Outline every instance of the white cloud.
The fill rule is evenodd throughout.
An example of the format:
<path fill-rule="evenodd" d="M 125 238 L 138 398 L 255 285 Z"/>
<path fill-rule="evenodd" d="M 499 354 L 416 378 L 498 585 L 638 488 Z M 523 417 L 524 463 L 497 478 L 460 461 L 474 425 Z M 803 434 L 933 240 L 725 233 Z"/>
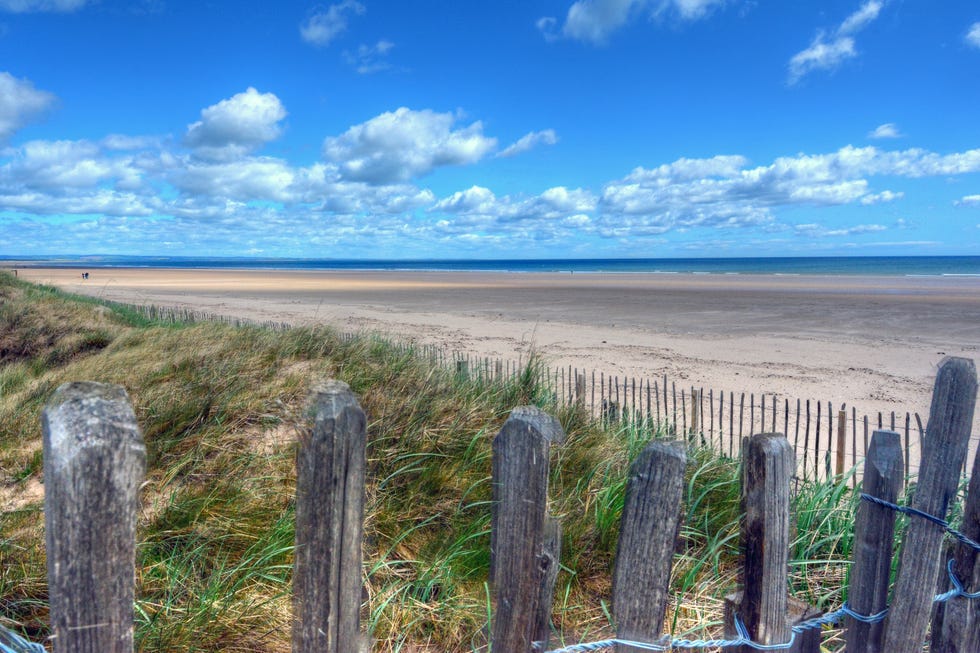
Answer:
<path fill-rule="evenodd" d="M 200 155 L 207 158 L 226 159 L 243 155 L 278 137 L 282 131 L 279 122 L 285 118 L 287 113 L 277 96 L 271 93 L 260 93 L 250 86 L 245 92 L 237 94 L 201 111 L 201 120 L 188 126 L 185 142 Z"/>
<path fill-rule="evenodd" d="M 81 8 L 87 3 L 87 0 L 0 0 L 0 10 L 16 13 L 45 12 L 71 12 Z"/>
<path fill-rule="evenodd" d="M 892 123 L 883 123 L 867 134 L 868 138 L 875 139 L 889 139 L 898 138 L 902 136 L 896 124 Z"/>
<path fill-rule="evenodd" d="M 562 31 L 564 37 L 595 43 L 603 43 L 609 34 L 626 24 L 631 12 L 643 5 L 642 0 L 579 0 L 569 8 Z"/>
<path fill-rule="evenodd" d="M 814 238 L 850 236 L 886 231 L 888 227 L 877 224 L 863 224 L 850 227 L 830 229 L 820 224 L 814 223 L 806 223 L 800 224 L 792 225 L 792 229 L 799 235 Z"/>
<path fill-rule="evenodd" d="M 689 20 L 696 20 L 706 17 L 714 8 L 725 4 L 728 0 L 661 0 L 658 7 L 655 10 L 655 14 L 658 15 L 671 10 L 675 11 L 682 19 Z"/>
<path fill-rule="evenodd" d="M 312 14 L 300 27 L 300 33 L 303 40 L 317 46 L 326 46 L 340 34 L 346 30 L 348 25 L 348 20 L 351 15 L 361 15 L 365 13 L 365 6 L 355 0 L 344 0 L 344 1 Z"/>
<path fill-rule="evenodd" d="M 536 132 L 530 132 L 497 154 L 498 157 L 508 157 L 523 153 L 539 145 L 554 145 L 559 141 L 556 132 L 552 129 L 545 130 Z"/>
<path fill-rule="evenodd" d="M 10 160 L 0 167 L 0 190 L 16 194 L 25 190 L 40 190 L 55 194 L 69 194 L 78 190 L 93 190 L 100 184 L 111 181 L 129 190 L 140 185 L 141 174 L 128 157 L 112 159 L 100 155 L 99 147 L 94 143 L 87 141 L 32 141 L 10 151 Z"/>
<path fill-rule="evenodd" d="M 323 146 L 324 156 L 338 164 L 344 177 L 353 180 L 379 184 L 408 180 L 424 175 L 441 166 L 471 164 L 481 159 L 496 146 L 496 139 L 484 136 L 482 123 L 478 121 L 459 129 L 452 129 L 458 117 L 451 113 L 437 113 L 430 110 L 416 111 L 403 107 L 393 112 L 386 112 L 364 123 L 353 126 L 340 136 L 326 139 Z"/>
<path fill-rule="evenodd" d="M 853 34 L 861 30 L 877 18 L 884 4 L 881 0 L 868 0 L 860 8 L 845 19 L 838 29 L 838 34 L 845 35 Z"/>
<path fill-rule="evenodd" d="M 559 21 L 553 17 L 543 17 L 536 21 L 536 26 L 547 41 L 553 41 L 560 37 L 599 44 L 605 43 L 610 35 L 644 13 L 648 13 L 650 17 L 659 18 L 670 15 L 676 15 L 680 20 L 691 21 L 701 19 L 707 16 L 715 7 L 724 5 L 728 0 L 577 0 L 570 7 L 559 31 Z"/>
<path fill-rule="evenodd" d="M 36 89 L 30 80 L 16 78 L 6 72 L 0 72 L 0 142 L 5 140 L 27 123 L 52 106 L 56 97 L 50 93 Z"/>
<path fill-rule="evenodd" d="M 868 205 L 891 202 L 900 199 L 904 197 L 904 192 L 898 192 L 887 190 L 877 193 L 869 194 L 861 198 L 861 204 Z"/>
<path fill-rule="evenodd" d="M 980 21 L 979 21 L 972 24 L 964 37 L 967 43 L 973 47 L 980 48 Z"/>
<path fill-rule="evenodd" d="M 976 206 L 980 207 L 980 194 L 975 194 L 973 195 L 968 195 L 963 197 L 959 200 L 955 202 L 955 206 Z"/>
<path fill-rule="evenodd" d="M 857 202 L 867 205 L 900 199 L 904 193 L 889 190 L 873 193 L 866 177 L 884 175 L 916 178 L 980 172 L 980 150 L 943 155 L 916 149 L 900 151 L 883 151 L 873 147 L 859 148 L 848 146 L 829 154 L 780 157 L 767 166 L 749 167 L 742 157 L 716 157 L 709 159 L 683 159 L 651 169 L 638 168 L 622 179 L 611 182 L 604 187 L 599 207 L 605 223 L 616 223 L 616 229 L 668 230 L 696 226 L 732 227 L 764 224 L 773 220 L 775 208 L 791 206 L 838 206 Z"/>
<path fill-rule="evenodd" d="M 361 44 L 355 52 L 345 51 L 343 55 L 348 64 L 354 67 L 358 74 L 370 74 L 390 69 L 392 65 L 386 59 L 387 54 L 394 48 L 394 43 L 383 39 L 372 45 Z"/>
<path fill-rule="evenodd" d="M 793 56 L 789 63 L 789 83 L 794 84 L 811 72 L 818 70 L 833 71 L 849 59 L 855 58 L 858 54 L 855 45 L 854 36 L 878 17 L 884 5 L 881 0 L 867 0 L 860 8 L 849 16 L 831 34 L 819 30 L 810 46 Z"/>

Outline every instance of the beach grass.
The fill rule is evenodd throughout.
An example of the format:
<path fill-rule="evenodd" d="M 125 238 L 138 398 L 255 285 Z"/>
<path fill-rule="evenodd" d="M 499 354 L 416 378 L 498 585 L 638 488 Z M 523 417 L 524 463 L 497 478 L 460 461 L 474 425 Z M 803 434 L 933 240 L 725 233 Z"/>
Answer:
<path fill-rule="evenodd" d="M 296 433 L 305 426 L 304 407 L 313 380 L 334 377 L 352 386 L 368 416 L 368 467 L 363 625 L 374 651 L 485 651 L 492 609 L 488 591 L 491 441 L 513 407 L 533 403 L 556 413 L 569 437 L 553 454 L 550 509 L 563 523 L 562 561 L 555 594 L 553 642 L 569 643 L 610 635 L 610 581 L 628 467 L 647 441 L 667 434 L 655 423 L 602 425 L 576 406 L 556 408 L 539 371 L 545 363 L 533 356 L 515 376 L 500 382 L 456 374 L 412 347 L 366 333 L 349 338 L 330 328 L 274 328 L 199 320 L 77 297 L 0 273 L 0 588 L 0 621 L 41 642 L 48 634 L 44 551 L 40 411 L 55 388 L 68 381 L 94 380 L 126 387 L 146 439 L 148 466 L 138 522 L 136 636 L 140 651 L 289 651 Z M 692 446 L 667 621 L 668 629 L 680 636 L 718 635 L 723 596 L 736 588 L 739 563 L 739 462 Z M 816 605 L 839 604 L 849 555 L 855 496 L 845 485 L 802 483 L 794 496 L 795 532 L 791 560 L 793 592 Z"/>

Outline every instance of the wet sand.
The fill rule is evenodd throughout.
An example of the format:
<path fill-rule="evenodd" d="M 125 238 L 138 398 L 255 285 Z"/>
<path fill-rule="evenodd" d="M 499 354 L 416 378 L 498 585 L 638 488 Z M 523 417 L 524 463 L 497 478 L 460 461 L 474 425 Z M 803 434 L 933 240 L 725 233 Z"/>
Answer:
<path fill-rule="evenodd" d="M 781 398 L 821 400 L 856 407 L 859 414 L 918 412 L 927 417 L 936 365 L 946 354 L 976 358 L 980 341 L 980 277 L 832 277 L 745 275 L 432 272 L 223 270 L 88 268 L 89 280 L 81 280 L 81 269 L 20 268 L 21 278 L 56 285 L 66 290 L 123 302 L 173 306 L 237 317 L 302 324 L 325 323 L 347 330 L 373 330 L 482 357 L 517 359 L 533 347 L 552 364 L 639 378 L 667 376 L 679 382 L 717 391 L 775 394 Z M 974 432 L 980 435 L 980 415 L 976 415 Z"/>

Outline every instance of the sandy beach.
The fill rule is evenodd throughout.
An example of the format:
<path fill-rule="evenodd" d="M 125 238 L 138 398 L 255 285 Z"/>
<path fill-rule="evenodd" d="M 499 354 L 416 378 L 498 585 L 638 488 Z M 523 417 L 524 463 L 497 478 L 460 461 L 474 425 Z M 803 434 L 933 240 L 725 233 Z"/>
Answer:
<path fill-rule="evenodd" d="M 517 359 L 532 347 L 553 364 L 625 376 L 656 378 L 666 374 L 672 380 L 717 391 L 775 394 L 781 398 L 826 401 L 856 407 L 859 414 L 919 412 L 926 419 L 936 366 L 946 354 L 976 358 L 980 341 L 980 277 L 827 277 L 740 275 L 433 272 L 224 270 L 92 268 L 88 280 L 81 279 L 81 269 L 19 268 L 20 277 L 84 294 L 122 302 L 180 307 L 224 315 L 297 324 L 326 323 L 345 330 L 369 330 L 483 357 Z M 980 413 L 974 419 L 974 433 L 980 433 Z"/>

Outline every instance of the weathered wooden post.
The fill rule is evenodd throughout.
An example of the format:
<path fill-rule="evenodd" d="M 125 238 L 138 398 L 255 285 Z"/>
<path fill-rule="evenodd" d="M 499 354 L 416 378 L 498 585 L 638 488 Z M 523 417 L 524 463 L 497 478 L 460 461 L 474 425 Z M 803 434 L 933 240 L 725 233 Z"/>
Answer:
<path fill-rule="evenodd" d="M 491 547 L 491 576 L 494 598 L 492 633 L 492 648 L 497 653 L 528 653 L 534 650 L 534 642 L 546 647 L 550 621 L 552 592 L 558 565 L 557 544 L 561 538 L 558 523 L 546 516 L 550 444 L 564 441 L 564 432 L 556 419 L 533 406 L 515 408 L 493 442 L 493 501 Z"/>
<path fill-rule="evenodd" d="M 468 378 L 469 374 L 468 365 L 468 360 L 462 358 L 456 359 L 456 372 L 458 376 L 464 379 Z"/>
<path fill-rule="evenodd" d="M 853 560 L 849 583 L 848 604 L 855 612 L 862 615 L 874 615 L 887 608 L 895 522 L 897 515 L 894 510 L 863 500 L 858 507 L 854 531 Z M 903 485 L 904 471 L 900 434 L 892 431 L 876 431 L 873 435 L 864 465 L 863 493 L 894 503 Z M 846 648 L 848 653 L 877 653 L 882 650 L 883 622 L 870 624 L 851 619 L 847 623 Z"/>
<path fill-rule="evenodd" d="M 980 650 L 980 600 L 957 597 L 946 603 L 938 604 L 932 627 L 931 651 L 935 653 L 974 653 Z M 980 451 L 975 455 L 960 531 L 975 542 L 980 541 Z M 953 550 L 953 572 L 966 591 L 972 593 L 980 590 L 980 554 L 974 549 L 962 543 L 955 543 Z M 976 386 L 974 381 L 973 401 L 971 406 L 968 397 L 963 397 L 966 402 L 962 409 L 962 418 L 969 426 L 975 410 Z M 970 393 L 968 384 L 961 392 Z"/>
<path fill-rule="evenodd" d="M 138 491 L 145 475 L 145 445 L 127 394 L 121 386 L 78 381 L 59 386 L 42 413 L 45 496 L 45 531 L 52 640 L 56 652 L 81 653 L 132 653 L 134 621 L 135 533 Z"/>
<path fill-rule="evenodd" d="M 362 550 L 366 441 L 366 417 L 349 387 L 341 381 L 330 381 L 314 386 L 309 409 L 310 429 L 301 433 L 297 457 L 296 542 L 293 582 L 293 604 L 294 614 L 292 648 L 295 653 L 353 653 L 360 650 L 359 618 L 362 590 Z"/>
<path fill-rule="evenodd" d="M 673 555 L 679 527 L 686 461 L 683 442 L 653 441 L 645 448 L 631 466 L 623 512 L 613 580 L 613 614 L 618 638 L 652 643 L 661 637 L 669 587 Z M 618 646 L 620 653 L 639 653 L 639 648 Z"/>
<path fill-rule="evenodd" d="M 960 470 L 968 446 L 977 391 L 976 371 L 972 360 L 948 356 L 940 365 L 936 379 L 922 455 L 913 507 L 941 519 L 945 519 L 950 501 L 956 492 Z M 885 623 L 884 650 L 890 653 L 910 653 L 921 651 L 930 615 L 934 590 L 941 564 L 940 549 L 944 534 L 942 527 L 921 518 L 911 517 L 903 543 L 899 571 L 893 592 L 894 600 Z"/>
<path fill-rule="evenodd" d="M 795 469 L 795 457 L 791 446 L 783 434 L 756 434 L 749 438 L 743 460 L 743 489 L 744 515 L 742 525 L 742 536 L 744 555 L 743 590 L 725 597 L 725 618 L 726 636 L 736 636 L 734 617 L 740 618 L 753 642 L 765 645 L 786 643 L 791 639 L 791 625 L 820 614 L 799 601 L 788 598 L 788 563 L 790 536 L 790 485 Z M 789 650 L 796 653 L 818 653 L 820 641 L 820 630 L 810 630 L 796 637 L 794 646 Z M 755 649 L 743 646 L 736 650 L 748 653 Z"/>

